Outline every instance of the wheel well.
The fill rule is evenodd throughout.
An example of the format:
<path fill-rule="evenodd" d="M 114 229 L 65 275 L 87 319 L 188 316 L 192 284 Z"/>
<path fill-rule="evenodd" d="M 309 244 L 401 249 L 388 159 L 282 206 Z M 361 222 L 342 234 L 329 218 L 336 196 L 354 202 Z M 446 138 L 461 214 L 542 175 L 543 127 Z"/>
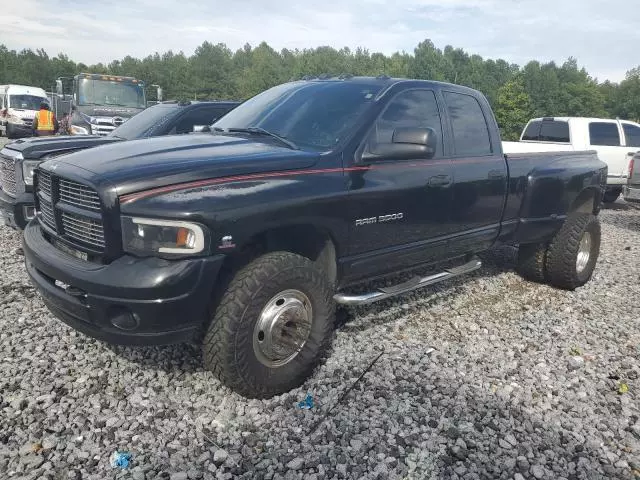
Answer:
<path fill-rule="evenodd" d="M 596 214 L 598 209 L 599 203 L 595 200 L 598 198 L 598 194 L 600 194 L 600 190 L 595 188 L 589 188 L 584 190 L 583 190 L 573 202 L 570 208 L 568 213 L 591 213 Z"/>
<path fill-rule="evenodd" d="M 303 256 L 313 261 L 316 266 L 325 272 L 330 283 L 334 285 L 337 280 L 337 273 L 336 250 L 335 245 L 329 233 L 312 225 L 293 225 L 269 230 L 256 235 L 243 245 L 236 254 L 230 255 L 225 264 L 225 270 L 235 271 L 248 263 L 258 256 L 275 251 L 286 251 Z"/>

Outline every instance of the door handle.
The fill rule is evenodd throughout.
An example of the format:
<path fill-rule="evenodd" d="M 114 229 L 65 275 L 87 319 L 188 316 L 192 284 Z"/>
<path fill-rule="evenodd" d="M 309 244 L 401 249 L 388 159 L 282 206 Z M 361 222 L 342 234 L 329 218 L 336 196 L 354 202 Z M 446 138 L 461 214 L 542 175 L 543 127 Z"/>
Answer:
<path fill-rule="evenodd" d="M 428 182 L 430 186 L 447 186 L 451 184 L 452 180 L 450 176 L 448 175 L 436 175 L 438 176 L 434 176 L 430 177 Z"/>
<path fill-rule="evenodd" d="M 488 178 L 491 179 L 501 179 L 505 177 L 505 175 L 504 171 L 500 170 L 490 170 L 488 174 Z"/>

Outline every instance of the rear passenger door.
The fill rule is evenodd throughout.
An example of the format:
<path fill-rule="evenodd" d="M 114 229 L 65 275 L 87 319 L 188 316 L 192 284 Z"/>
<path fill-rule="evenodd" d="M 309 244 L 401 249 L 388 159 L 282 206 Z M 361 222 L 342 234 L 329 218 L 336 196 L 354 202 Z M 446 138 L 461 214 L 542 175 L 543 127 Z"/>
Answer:
<path fill-rule="evenodd" d="M 481 251 L 493 243 L 499 233 L 507 188 L 507 167 L 500 145 L 494 144 L 500 140 L 490 137 L 490 126 L 497 132 L 497 127 L 487 104 L 483 107 L 476 97 L 459 92 L 443 91 L 447 114 L 449 132 L 453 149 L 452 160 L 454 178 L 452 203 L 450 211 L 452 229 L 455 236 L 450 240 L 449 251 L 455 255 Z"/>
<path fill-rule="evenodd" d="M 589 122 L 588 127 L 589 140 L 590 148 L 597 151 L 599 159 L 605 162 L 609 166 L 608 173 L 609 183 L 622 183 L 622 178 L 626 169 L 626 153 L 633 150 L 622 147 L 622 130 L 619 122 L 614 120 L 610 121 L 599 120 Z"/>

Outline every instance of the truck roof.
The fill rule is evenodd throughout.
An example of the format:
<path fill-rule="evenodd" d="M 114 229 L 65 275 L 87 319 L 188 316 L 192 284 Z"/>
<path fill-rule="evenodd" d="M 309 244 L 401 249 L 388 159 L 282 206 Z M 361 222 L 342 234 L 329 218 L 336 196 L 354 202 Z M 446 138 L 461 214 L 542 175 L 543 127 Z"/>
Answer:
<path fill-rule="evenodd" d="M 130 82 L 135 83 L 144 84 L 144 82 L 134 77 L 127 76 L 106 74 L 88 73 L 80 73 L 73 77 L 77 77 L 90 79 L 97 80 L 106 80 L 113 81 Z"/>
<path fill-rule="evenodd" d="M 6 85 L 0 85 L 0 90 L 6 91 L 7 89 L 16 90 L 12 93 L 22 93 L 29 94 L 33 93 L 42 94 L 46 94 L 45 90 L 41 88 L 36 86 L 32 86 L 16 84 L 8 84 Z"/>
<path fill-rule="evenodd" d="M 614 121 L 630 122 L 632 121 L 616 118 L 608 118 L 586 117 L 539 117 L 530 119 L 529 122 L 538 121 L 562 121 L 566 122 L 573 121 L 591 122 Z"/>
<path fill-rule="evenodd" d="M 323 82 L 356 82 L 369 84 L 378 84 L 382 87 L 379 96 L 383 95 L 388 89 L 395 85 L 406 83 L 413 85 L 419 85 L 426 88 L 444 88 L 461 92 L 478 95 L 482 95 L 479 91 L 465 86 L 432 80 L 415 79 L 411 79 L 399 77 L 390 77 L 386 75 L 375 76 L 355 76 L 347 74 L 336 76 L 328 75 L 310 76 L 306 76 L 296 81 Z"/>

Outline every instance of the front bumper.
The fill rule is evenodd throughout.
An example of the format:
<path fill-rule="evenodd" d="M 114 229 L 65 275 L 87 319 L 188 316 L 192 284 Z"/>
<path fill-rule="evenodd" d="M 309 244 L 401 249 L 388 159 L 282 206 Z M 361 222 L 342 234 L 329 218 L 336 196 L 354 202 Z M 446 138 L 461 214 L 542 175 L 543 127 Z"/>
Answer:
<path fill-rule="evenodd" d="M 4 224 L 13 228 L 24 229 L 29 221 L 33 218 L 35 214 L 34 197 L 33 193 L 28 192 L 20 193 L 15 197 L 9 195 L 0 188 L 0 216 L 2 216 Z"/>
<path fill-rule="evenodd" d="M 640 201 L 640 185 L 636 185 L 630 186 L 627 185 L 623 187 L 623 195 L 624 199 L 628 202 L 639 203 Z"/>
<path fill-rule="evenodd" d="M 44 236 L 36 219 L 28 224 L 24 232 L 23 244 L 27 271 L 50 311 L 60 319 L 72 327 L 94 338 L 115 344 L 144 345 L 177 343 L 191 340 L 206 319 L 209 304 L 216 279 L 224 259 L 223 255 L 204 258 L 170 261 L 157 258 L 138 258 L 126 255 L 106 266 L 81 260 L 54 247 Z"/>

